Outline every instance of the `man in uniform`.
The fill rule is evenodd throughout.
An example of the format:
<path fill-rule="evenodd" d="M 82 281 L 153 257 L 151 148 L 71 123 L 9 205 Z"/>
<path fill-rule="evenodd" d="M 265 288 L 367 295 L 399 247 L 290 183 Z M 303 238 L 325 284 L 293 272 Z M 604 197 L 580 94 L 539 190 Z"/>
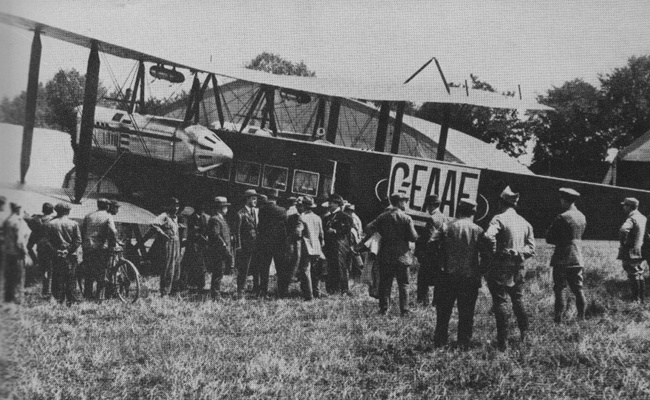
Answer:
<path fill-rule="evenodd" d="M 327 261 L 327 290 L 330 294 L 339 293 L 350 295 L 348 277 L 348 262 L 351 249 L 351 240 L 350 236 L 353 224 L 352 218 L 341 209 L 345 201 L 339 194 L 331 194 L 326 203 L 329 213 L 323 219 L 325 242 L 325 254 Z"/>
<path fill-rule="evenodd" d="M 4 249 L 4 237 L 3 224 L 6 219 L 10 216 L 10 212 L 4 208 L 7 200 L 5 196 L 0 196 L 0 299 L 3 299 L 5 295 L 5 272 Z"/>
<path fill-rule="evenodd" d="M 408 270 L 413 262 L 410 247 L 410 242 L 415 242 L 418 237 L 411 217 L 405 213 L 406 205 L 409 197 L 401 193 L 395 193 L 390 196 L 391 206 L 367 226 L 367 235 L 370 236 L 377 231 L 381 236 L 381 244 L 377 258 L 379 262 L 380 274 L 379 302 L 380 314 L 385 315 L 388 309 L 393 279 L 397 279 L 399 295 L 399 303 L 401 315 L 404 316 L 408 314 Z"/>
<path fill-rule="evenodd" d="M 462 347 L 468 346 L 472 337 L 474 312 L 481 281 L 480 253 L 486 250 L 486 241 L 483 235 L 483 229 L 473 223 L 473 217 L 476 213 L 476 203 L 467 199 L 461 199 L 456 212 L 457 219 L 443 225 L 441 236 L 446 260 L 441 260 L 441 269 L 434 294 L 437 318 L 434 339 L 434 346 L 439 347 L 447 344 L 449 321 L 452 314 L 454 303 L 458 301 L 458 344 Z"/>
<path fill-rule="evenodd" d="M 231 244 L 231 239 L 230 228 L 226 220 L 225 215 L 227 214 L 229 203 L 226 197 L 221 196 L 217 196 L 214 201 L 215 213 L 209 220 L 208 225 L 208 251 L 212 253 L 211 261 L 212 265 L 211 291 L 212 299 L 216 300 L 220 298 L 220 292 L 221 282 L 224 272 L 228 264 L 232 265 L 233 259 Z"/>
<path fill-rule="evenodd" d="M 260 207 L 259 213 L 258 234 L 258 262 L 257 266 L 260 275 L 259 294 L 260 298 L 265 298 L 268 293 L 268 286 L 270 266 L 272 260 L 274 261 L 278 280 L 278 287 L 280 287 L 280 282 L 286 272 L 286 266 L 287 216 L 286 210 L 276 204 L 278 196 L 278 190 L 272 189 L 267 194 L 267 200 Z"/>
<path fill-rule="evenodd" d="M 20 212 L 22 207 L 15 203 L 10 203 L 11 215 L 3 222 L 3 230 L 5 237 L 3 251 L 6 263 L 5 270 L 5 276 L 6 284 L 4 302 L 14 302 L 18 304 L 22 302 L 25 283 L 25 256 L 27 253 L 27 244 L 30 233 L 29 229 Z"/>
<path fill-rule="evenodd" d="M 97 199 L 97 211 L 90 213 L 84 217 L 81 227 L 81 232 L 83 240 L 83 255 L 85 262 L 85 273 L 84 296 L 88 299 L 95 297 L 98 300 L 104 300 L 108 279 L 108 270 L 109 250 L 115 247 L 117 240 L 117 232 L 112 215 L 108 212 L 110 205 L 110 201 L 104 198 Z M 97 282 L 97 291 L 93 296 L 93 284 Z"/>
<path fill-rule="evenodd" d="M 416 245 L 416 254 L 418 258 L 419 266 L 417 278 L 417 300 L 419 304 L 426 307 L 429 303 L 429 286 L 433 285 L 437 267 L 439 254 L 439 234 L 444 224 L 451 220 L 440 211 L 439 207 L 441 203 L 438 194 L 426 196 L 424 204 L 425 209 L 430 216 L 426 224 L 425 228 Z M 435 302 L 435 293 L 434 295 L 434 304 Z"/>
<path fill-rule="evenodd" d="M 312 198 L 307 196 L 302 201 L 298 206 L 304 226 L 304 229 L 301 242 L 302 246 L 300 263 L 299 276 L 303 298 L 308 301 L 320 297 L 319 283 L 323 271 L 316 271 L 319 260 L 323 257 L 322 249 L 324 242 L 324 235 L 322 225 L 322 219 L 312 211 L 317 207 Z"/>
<path fill-rule="evenodd" d="M 44 227 L 48 222 L 54 218 L 54 206 L 47 202 L 42 205 L 42 214 L 38 214 L 34 215 L 26 221 L 32 232 L 30 235 L 27 247 L 30 256 L 34 262 L 38 262 L 39 269 L 42 275 L 42 294 L 45 298 L 49 298 L 51 294 L 52 259 L 52 255 L 49 251 L 49 246 L 45 238 Z M 36 246 L 36 252 L 33 251 Z"/>
<path fill-rule="evenodd" d="M 185 243 L 185 250 L 181 264 L 181 269 L 184 280 L 191 291 L 202 292 L 205 286 L 206 270 L 207 259 L 206 254 L 208 239 L 208 224 L 210 216 L 205 211 L 210 207 L 209 203 L 205 201 L 197 204 L 193 213 L 187 217 L 187 239 Z"/>
<path fill-rule="evenodd" d="M 581 196 L 578 192 L 570 188 L 559 189 L 561 207 L 564 211 L 556 217 L 546 233 L 546 242 L 555 245 L 555 250 L 551 259 L 550 264 L 553 269 L 553 275 L 555 299 L 555 312 L 554 321 L 560 324 L 565 307 L 563 291 L 567 284 L 576 297 L 576 304 L 578 319 L 584 319 L 585 299 L 583 288 L 583 273 L 584 261 L 581 241 L 586 225 L 586 218 L 576 207 L 574 203 Z"/>
<path fill-rule="evenodd" d="M 638 211 L 639 201 L 635 198 L 625 198 L 622 203 L 623 209 L 627 216 L 626 220 L 619 230 L 620 245 L 618 255 L 618 259 L 622 261 L 623 268 L 627 274 L 631 290 L 632 301 L 637 301 L 644 302 L 645 289 L 644 268 L 642 253 L 643 238 L 646 230 L 647 218 Z"/>
<path fill-rule="evenodd" d="M 237 269 L 237 285 L 238 297 L 243 298 L 246 288 L 247 277 L 251 271 L 251 263 L 257 246 L 258 230 L 257 200 L 258 194 L 254 189 L 249 189 L 244 192 L 245 200 L 244 206 L 237 212 L 236 219 L 237 226 L 236 231 L 236 260 L 235 265 Z"/>
<path fill-rule="evenodd" d="M 492 299 L 497 328 L 497 342 L 499 350 L 505 350 L 507 346 L 508 326 L 508 317 L 506 309 L 507 295 L 511 300 L 514 313 L 517 319 L 522 341 L 524 340 L 529 326 L 526 312 L 523 302 L 524 268 L 524 262 L 535 254 L 535 244 L 532 226 L 515 211 L 519 198 L 519 194 L 513 192 L 508 185 L 501 194 L 499 201 L 500 208 L 499 213 L 493 217 L 486 232 L 486 238 L 490 241 L 492 257 L 486 276 Z"/>
<path fill-rule="evenodd" d="M 80 302 L 80 294 L 77 288 L 76 273 L 76 269 L 78 261 L 77 252 L 82 243 L 81 232 L 78 224 L 69 218 L 70 206 L 65 203 L 59 203 L 54 207 L 58 217 L 53 219 L 45 225 L 45 230 L 47 239 L 51 246 L 54 255 L 53 260 L 52 293 L 54 298 L 61 303 L 66 302 L 69 307 L 72 303 Z"/>

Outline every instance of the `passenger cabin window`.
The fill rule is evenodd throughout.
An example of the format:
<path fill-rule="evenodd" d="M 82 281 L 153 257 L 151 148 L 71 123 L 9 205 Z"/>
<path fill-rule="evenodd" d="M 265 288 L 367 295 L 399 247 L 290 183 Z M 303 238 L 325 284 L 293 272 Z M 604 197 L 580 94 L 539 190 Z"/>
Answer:
<path fill-rule="evenodd" d="M 261 164 L 257 163 L 250 162 L 244 161 L 238 161 L 236 169 L 235 182 L 251 186 L 260 186 Z"/>
<path fill-rule="evenodd" d="M 117 122 L 119 122 L 122 118 L 125 115 L 122 113 L 116 113 L 112 119 L 112 121 Z"/>
<path fill-rule="evenodd" d="M 230 180 L 232 163 L 229 161 L 221 165 L 206 172 L 206 176 L 210 178 L 228 181 Z"/>
<path fill-rule="evenodd" d="M 262 183 L 262 187 L 272 189 L 276 189 L 280 191 L 287 191 L 288 172 L 288 168 L 280 167 L 279 166 L 265 165 L 264 168 L 264 178 Z"/>
<path fill-rule="evenodd" d="M 315 172 L 300 170 L 295 169 L 293 175 L 292 192 L 294 193 L 313 196 L 317 196 L 318 192 L 318 187 L 320 176 L 320 174 Z"/>

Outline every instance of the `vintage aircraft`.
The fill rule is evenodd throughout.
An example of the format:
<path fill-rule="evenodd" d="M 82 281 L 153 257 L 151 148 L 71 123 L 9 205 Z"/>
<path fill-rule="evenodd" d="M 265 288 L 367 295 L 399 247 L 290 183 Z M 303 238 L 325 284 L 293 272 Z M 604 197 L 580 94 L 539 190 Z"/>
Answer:
<path fill-rule="evenodd" d="M 151 208 L 161 196 L 174 194 L 190 204 L 222 193 L 236 200 L 247 188 L 276 189 L 285 197 L 304 194 L 319 197 L 336 191 L 356 204 L 358 213 L 366 223 L 383 209 L 388 193 L 402 191 L 410 196 L 409 213 L 421 222 L 425 216 L 422 205 L 425 196 L 432 193 L 441 194 L 443 211 L 453 217 L 459 199 L 470 198 L 479 202 L 478 222 L 485 223 L 494 214 L 499 193 L 507 185 L 522 193 L 519 210 L 533 225 L 538 237 L 542 235 L 557 211 L 557 189 L 568 185 L 583 193 L 579 206 L 591 220 L 585 238 L 613 239 L 622 216 L 617 211 L 622 197 L 638 197 L 643 205 L 650 205 L 650 192 L 532 175 L 531 171 L 470 162 L 488 159 L 480 154 L 497 150 L 464 135 L 461 146 L 480 149 L 465 159 L 449 152 L 447 144 L 460 134 L 442 126 L 432 135 L 418 133 L 404 113 L 405 102 L 431 102 L 517 109 L 549 109 L 536 103 L 476 90 L 449 87 L 441 74 L 444 85 L 437 90 L 428 84 L 402 83 L 393 84 L 349 82 L 275 75 L 243 69 L 217 72 L 208 67 L 189 66 L 17 16 L 0 13 L 0 22 L 34 32 L 27 104 L 34 106 L 40 56 L 40 34 L 90 48 L 84 103 L 79 125 L 75 188 L 77 201 L 83 197 L 89 169 L 113 179 L 124 195 Z M 226 150 L 206 164 L 197 164 L 196 150 L 186 149 L 185 167 L 173 156 L 163 165 L 145 154 L 132 159 L 131 152 L 121 151 L 116 137 L 104 133 L 118 132 L 96 125 L 99 120 L 114 129 L 129 129 L 123 118 L 139 118 L 133 109 L 140 92 L 140 109 L 144 104 L 144 80 L 145 62 L 150 64 L 172 81 L 180 80 L 176 70 L 188 70 L 194 74 L 192 89 L 179 114 L 150 118 L 162 124 L 174 117 L 174 130 L 200 122 L 211 129 L 215 136 L 203 134 L 203 139 L 219 140 L 232 150 L 232 160 L 227 161 Z M 96 105 L 100 50 L 111 55 L 138 61 L 139 71 L 127 113 L 117 118 L 118 110 L 103 110 Z M 104 160 L 91 150 L 93 141 L 106 139 L 114 143 Z M 367 118 L 351 123 L 340 118 L 351 110 L 363 110 Z M 344 124 L 357 136 L 343 137 Z M 368 101 L 381 104 L 378 110 L 369 111 Z M 128 146 L 139 138 L 129 131 Z M 29 120 L 25 128 L 25 142 L 29 142 Z M 210 84 L 215 96 L 204 96 Z M 396 112 L 390 112 L 390 103 L 397 103 Z M 385 148 L 388 137 L 391 143 L 389 153 Z M 187 167 L 193 159 L 196 170 Z M 206 74 L 202 85 L 198 74 Z M 290 120 L 290 128 L 280 125 Z"/>

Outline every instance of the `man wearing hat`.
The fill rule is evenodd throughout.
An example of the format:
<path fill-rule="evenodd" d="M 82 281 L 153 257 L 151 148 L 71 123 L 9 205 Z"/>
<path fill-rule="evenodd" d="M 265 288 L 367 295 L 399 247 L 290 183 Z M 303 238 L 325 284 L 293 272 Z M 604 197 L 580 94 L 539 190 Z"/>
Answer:
<path fill-rule="evenodd" d="M 14 302 L 18 304 L 22 302 L 25 283 L 25 256 L 27 253 L 27 246 L 30 232 L 29 228 L 21 215 L 21 206 L 10 202 L 11 214 L 3 223 L 3 230 L 5 238 L 3 251 L 4 255 L 5 269 L 5 285 L 4 302 Z"/>
<path fill-rule="evenodd" d="M 586 227 L 586 218 L 574 205 L 580 194 L 572 188 L 559 188 L 559 194 L 561 207 L 564 211 L 556 217 L 546 233 L 546 242 L 556 246 L 550 264 L 553 269 L 553 275 L 555 299 L 555 312 L 554 321 L 560 324 L 565 307 L 563 291 L 567 284 L 576 297 L 577 317 L 583 320 L 586 302 L 583 289 L 583 272 L 584 262 L 581 239 Z"/>
<path fill-rule="evenodd" d="M 301 218 L 304 228 L 301 243 L 301 256 L 299 274 L 298 274 L 301 284 L 301 289 L 304 299 L 308 301 L 320 297 L 319 283 L 324 271 L 317 271 L 317 265 L 322 265 L 318 260 L 324 257 L 322 250 L 324 242 L 324 234 L 322 224 L 322 219 L 317 215 L 313 211 L 317 206 L 311 197 L 305 196 L 299 204 L 298 209 L 301 214 Z"/>
<path fill-rule="evenodd" d="M 287 210 L 287 215 L 290 216 L 296 214 L 298 214 L 297 204 L 298 200 L 298 198 L 294 196 L 290 196 L 287 200 L 288 207 Z"/>
<path fill-rule="evenodd" d="M 196 205 L 192 214 L 187 217 L 187 237 L 185 245 L 185 250 L 181 264 L 181 271 L 182 279 L 191 290 L 201 294 L 205 286 L 207 262 L 208 224 L 210 216 L 207 212 L 211 207 L 210 201 L 200 201 Z"/>
<path fill-rule="evenodd" d="M 38 266 L 42 276 L 42 295 L 48 299 L 51 295 L 52 258 L 44 232 L 44 225 L 54 218 L 54 205 L 47 202 L 42 204 L 42 214 L 37 214 L 33 215 L 26 221 L 31 230 L 29 241 L 27 246 L 29 254 L 33 261 L 38 261 Z M 33 251 L 35 246 L 36 252 Z"/>
<path fill-rule="evenodd" d="M 618 259 L 622 261 L 623 268 L 627 274 L 631 290 L 632 301 L 637 301 L 644 302 L 645 292 L 644 267 L 642 253 L 642 248 L 644 237 L 646 230 L 647 218 L 638 211 L 639 201 L 635 198 L 625 198 L 621 204 L 627 216 L 626 220 L 619 230 L 619 235 L 620 245 L 618 255 Z"/>
<path fill-rule="evenodd" d="M 350 295 L 348 277 L 348 259 L 351 247 L 350 239 L 350 235 L 353 224 L 352 218 L 341 209 L 344 203 L 343 198 L 337 194 L 331 194 L 326 203 L 329 213 L 324 218 L 323 223 L 325 247 L 325 254 L 327 261 L 327 290 L 330 294 L 339 293 Z"/>
<path fill-rule="evenodd" d="M 179 205 L 179 201 L 176 197 L 171 197 L 166 200 L 163 208 L 163 212 L 155 218 L 151 225 L 156 234 L 155 240 L 150 250 L 154 265 L 160 270 L 160 290 L 161 296 L 164 296 L 175 293 L 179 290 L 181 254 L 178 215 Z"/>
<path fill-rule="evenodd" d="M 232 265 L 233 259 L 230 228 L 225 217 L 230 205 L 226 197 L 221 196 L 217 196 L 214 201 L 215 213 L 209 220 L 208 225 L 208 251 L 212 254 L 211 258 L 212 266 L 211 293 L 213 301 L 220 298 L 220 292 L 221 282 L 224 272 L 228 264 Z"/>
<path fill-rule="evenodd" d="M 109 250 L 115 247 L 117 240 L 117 232 L 113 217 L 108 211 L 110 207 L 110 200 L 100 197 L 97 201 L 97 210 L 85 216 L 81 226 L 81 232 L 83 240 L 82 245 L 85 271 L 84 295 L 87 299 L 94 298 L 98 300 L 104 300 L 106 288 L 108 283 L 108 270 Z M 93 292 L 93 286 L 96 281 L 97 289 L 96 293 Z"/>
<path fill-rule="evenodd" d="M 513 310 L 517 320 L 522 340 L 524 340 L 529 326 L 527 314 L 523 302 L 524 268 L 524 262 L 535 254 L 535 242 L 532 226 L 515 211 L 519 198 L 519 194 L 512 191 L 508 185 L 501 194 L 499 200 L 499 213 L 493 217 L 486 232 L 486 237 L 490 243 L 492 258 L 486 274 L 488 286 L 492 297 L 497 329 L 497 342 L 499 350 L 505 350 L 507 346 L 508 328 L 508 316 L 506 308 L 507 297 L 511 298 Z"/>
<path fill-rule="evenodd" d="M 381 237 L 381 245 L 377 257 L 380 269 L 379 302 L 380 314 L 385 315 L 388 310 L 393 279 L 396 278 L 398 284 L 400 312 L 402 316 L 408 314 L 408 270 L 413 261 L 410 251 L 410 242 L 415 242 L 418 238 L 412 218 L 405 213 L 408 196 L 397 192 L 390 196 L 391 206 L 387 209 L 366 227 L 367 235 L 372 236 L 376 231 Z"/>
<path fill-rule="evenodd" d="M 243 298 L 246 287 L 246 283 L 250 270 L 252 258 L 256 250 L 258 231 L 257 199 L 259 194 L 253 189 L 249 189 L 244 192 L 245 202 L 244 206 L 237 212 L 236 219 L 236 260 L 235 265 L 237 269 L 237 289 L 239 298 Z"/>
<path fill-rule="evenodd" d="M 295 202 L 296 213 L 290 214 L 287 210 L 287 251 L 286 256 L 287 276 L 282 279 L 278 284 L 279 291 L 282 296 L 287 296 L 290 283 L 297 274 L 300 266 L 302 247 L 302 240 L 305 227 L 299 210 L 302 206 L 302 198 L 298 198 Z"/>
<path fill-rule="evenodd" d="M 429 286 L 434 284 L 439 255 L 439 234 L 444 224 L 451 220 L 439 210 L 441 202 L 437 194 L 433 194 L 425 197 L 424 207 L 426 211 L 430 216 L 426 224 L 425 228 L 416 245 L 416 256 L 418 257 L 419 265 L 417 280 L 417 302 L 424 306 L 428 306 L 429 302 Z"/>
<path fill-rule="evenodd" d="M 456 211 L 456 219 L 443 225 L 441 235 L 444 258 L 441 263 L 436 289 L 434 293 L 436 310 L 436 325 L 434 337 L 434 346 L 439 347 L 447 344 L 448 336 L 449 321 L 452 314 L 454 303 L 458 302 L 458 343 L 461 347 L 469 345 L 472 337 L 474 312 L 482 277 L 480 253 L 487 251 L 487 243 L 483 233 L 483 229 L 473 222 L 473 217 L 476 213 L 476 203 L 468 199 L 461 199 Z"/>
<path fill-rule="evenodd" d="M 4 259 L 3 253 L 4 243 L 4 237 L 3 224 L 6 219 L 10 216 L 10 212 L 4 208 L 5 207 L 7 200 L 5 196 L 0 196 L 0 299 L 4 298 L 5 282 L 5 264 L 2 260 Z"/>
<path fill-rule="evenodd" d="M 265 298 L 268 294 L 268 285 L 271 261 L 274 262 L 277 274 L 278 284 L 278 288 L 284 285 L 288 275 L 286 264 L 287 222 L 287 214 L 285 209 L 277 205 L 278 191 L 274 189 L 270 189 L 267 193 L 265 202 L 260 204 L 258 227 L 258 258 L 255 266 L 258 270 L 259 275 L 256 279 L 254 276 L 254 292 L 256 287 L 258 294 L 261 298 Z"/>
<path fill-rule="evenodd" d="M 80 302 L 81 298 L 77 285 L 76 274 L 76 270 L 78 261 L 77 252 L 82 243 L 81 231 L 77 223 L 69 218 L 70 209 L 70 205 L 66 203 L 59 203 L 54 207 L 58 217 L 53 219 L 45 225 L 45 234 L 48 241 L 52 247 L 53 255 L 52 294 L 55 299 L 60 303 L 66 302 L 69 307 L 72 303 Z"/>

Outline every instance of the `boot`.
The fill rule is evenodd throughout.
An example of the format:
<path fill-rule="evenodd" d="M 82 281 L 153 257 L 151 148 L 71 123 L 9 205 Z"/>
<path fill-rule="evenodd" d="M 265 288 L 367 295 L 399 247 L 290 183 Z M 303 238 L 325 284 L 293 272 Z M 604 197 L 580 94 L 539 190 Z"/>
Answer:
<path fill-rule="evenodd" d="M 561 323 L 562 315 L 564 311 L 565 308 L 564 299 L 563 293 L 560 291 L 556 291 L 555 294 L 555 305 L 554 312 L 555 310 L 554 322 L 558 324 Z"/>
<path fill-rule="evenodd" d="M 586 300 L 585 298 L 584 291 L 580 290 L 575 293 L 576 299 L 577 318 L 580 320 L 584 320 L 585 306 Z"/>
<path fill-rule="evenodd" d="M 643 278 L 638 281 L 638 297 L 641 303 L 644 303 L 645 295 L 645 281 Z"/>
<path fill-rule="evenodd" d="M 633 302 L 638 301 L 639 299 L 639 286 L 636 279 L 630 279 L 629 281 L 631 292 L 631 297 Z"/>

